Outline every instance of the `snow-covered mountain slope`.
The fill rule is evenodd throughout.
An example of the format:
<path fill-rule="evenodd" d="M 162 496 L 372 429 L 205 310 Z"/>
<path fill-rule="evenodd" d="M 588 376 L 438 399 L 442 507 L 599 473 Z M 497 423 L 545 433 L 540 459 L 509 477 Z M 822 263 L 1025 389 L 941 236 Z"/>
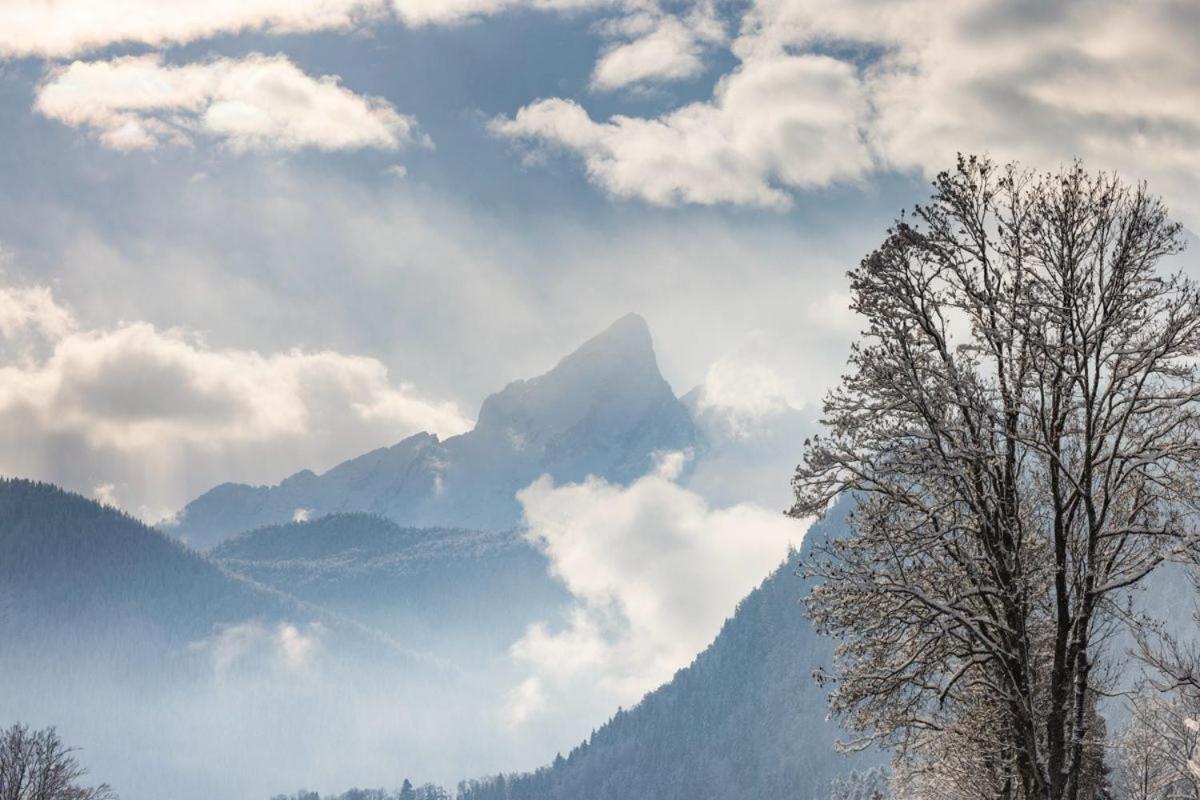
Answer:
<path fill-rule="evenodd" d="M 520 508 L 514 493 L 544 473 L 559 481 L 578 481 L 591 474 L 624 484 L 650 470 L 656 452 L 692 448 L 699 442 L 690 415 L 659 371 L 648 327 L 641 317 L 630 314 L 590 340 L 544 375 L 512 383 L 483 402 L 474 430 L 442 441 L 425 432 L 340 464 L 322 475 L 303 470 L 275 486 L 220 485 L 185 506 L 174 532 L 194 547 L 207 549 L 234 534 L 266 525 L 286 523 L 297 515 L 314 517 L 337 512 L 365 512 L 385 517 L 405 526 L 506 530 L 520 523 Z"/>

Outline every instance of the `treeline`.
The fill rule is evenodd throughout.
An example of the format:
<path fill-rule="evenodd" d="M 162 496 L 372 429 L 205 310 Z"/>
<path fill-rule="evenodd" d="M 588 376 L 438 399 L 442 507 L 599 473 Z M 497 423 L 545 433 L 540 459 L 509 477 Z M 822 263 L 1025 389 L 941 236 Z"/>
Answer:
<path fill-rule="evenodd" d="M 429 783 L 415 787 L 407 778 L 399 789 L 392 791 L 381 788 L 353 788 L 339 794 L 322 795 L 314 791 L 302 790 L 290 795 L 281 794 L 273 796 L 270 800 L 451 800 L 451 795 L 442 787 Z"/>

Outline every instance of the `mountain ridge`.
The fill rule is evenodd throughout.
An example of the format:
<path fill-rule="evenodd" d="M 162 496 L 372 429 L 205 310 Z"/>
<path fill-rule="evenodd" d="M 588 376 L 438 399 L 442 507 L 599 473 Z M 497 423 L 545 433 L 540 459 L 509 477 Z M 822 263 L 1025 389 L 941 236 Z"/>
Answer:
<path fill-rule="evenodd" d="M 234 534 L 302 516 L 346 512 L 370 512 L 409 527 L 441 527 L 502 530 L 518 526 L 522 516 L 514 493 L 544 473 L 559 482 L 574 482 L 591 475 L 624 485 L 651 470 L 654 451 L 694 449 L 701 441 L 688 411 L 659 371 L 648 324 L 637 314 L 627 314 L 559 361 L 553 368 L 537 377 L 513 381 L 483 401 L 476 426 L 470 431 L 444 440 L 426 431 L 347 460 L 320 474 L 301 469 L 272 487 L 224 482 L 186 505 L 171 532 L 203 551 Z"/>

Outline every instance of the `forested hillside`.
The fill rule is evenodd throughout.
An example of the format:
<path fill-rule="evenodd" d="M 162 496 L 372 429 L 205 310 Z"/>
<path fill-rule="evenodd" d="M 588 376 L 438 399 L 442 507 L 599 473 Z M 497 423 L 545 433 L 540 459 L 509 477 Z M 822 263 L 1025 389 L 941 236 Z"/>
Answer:
<path fill-rule="evenodd" d="M 426 529 L 404 528 L 387 519 L 375 515 L 341 513 L 309 521 L 264 527 L 226 541 L 211 552 L 212 558 L 231 571 L 354 618 L 404 640 L 408 646 L 458 654 L 501 653 L 533 620 L 555 614 L 570 598 L 560 583 L 549 576 L 547 559 L 515 531 L 476 531 L 440 528 Z"/>
<path fill-rule="evenodd" d="M 825 692 L 814 684 L 812 670 L 828 664 L 834 646 L 830 640 L 817 636 L 798 604 L 807 582 L 796 576 L 796 558 L 790 558 L 741 603 L 711 646 L 669 682 L 629 710 L 622 710 L 575 750 L 532 774 L 516 774 L 463 783 L 459 788 L 462 800 L 628 800 L 633 797 L 660 800 L 725 800 L 735 798 L 807 800 L 828 797 L 831 781 L 857 766 L 869 766 L 882 760 L 876 752 L 840 757 L 833 750 L 840 729 L 826 718 Z M 838 511 L 808 533 L 801 555 L 810 551 L 815 543 L 839 531 L 844 517 Z"/>
<path fill-rule="evenodd" d="M 0 480 L 0 611 L 0 634 L 8 644 L 0 654 L 0 660 L 18 671 L 21 664 L 33 667 L 55 652 L 54 670 L 130 669 L 138 663 L 144 680 L 165 679 L 183 665 L 195 666 L 198 645 L 236 626 L 318 626 L 329 646 L 349 656 L 379 658 L 397 666 L 422 662 L 406 648 L 355 621 L 232 573 L 175 540 L 117 510 L 47 484 L 15 479 Z"/>
<path fill-rule="evenodd" d="M 5 642 L 24 644 L 57 636 L 103 638 L 108 633 L 127 635 L 136 629 L 138 641 L 157 638 L 176 643 L 199 639 L 211 633 L 214 624 L 262 616 L 315 616 L 313 611 L 284 596 L 227 573 L 207 559 L 126 514 L 48 484 L 8 479 L 0 481 L 0 605 L 8 612 L 0 616 Z"/>

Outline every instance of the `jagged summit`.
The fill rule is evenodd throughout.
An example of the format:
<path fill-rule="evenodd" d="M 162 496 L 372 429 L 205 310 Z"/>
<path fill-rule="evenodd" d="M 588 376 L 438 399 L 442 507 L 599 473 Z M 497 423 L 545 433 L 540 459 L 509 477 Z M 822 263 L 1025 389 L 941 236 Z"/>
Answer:
<path fill-rule="evenodd" d="M 549 438 L 562 433 L 579 423 L 587 414 L 624 417 L 638 412 L 640 405 L 674 395 L 659 371 L 648 326 L 643 318 L 630 313 L 586 342 L 545 374 L 531 379 L 515 381 L 486 399 L 481 408 L 476 430 L 484 433 L 497 429 L 526 438 Z"/>
<path fill-rule="evenodd" d="M 605 330 L 585 342 L 573 353 L 562 360 L 553 372 L 564 368 L 569 369 L 575 364 L 594 362 L 609 366 L 658 373 L 658 367 L 649 326 L 641 314 L 629 313 L 617 320 Z"/>
<path fill-rule="evenodd" d="M 313 516 L 342 511 L 360 511 L 387 517 L 402 525 L 461 527 L 498 530 L 519 526 L 522 514 L 514 493 L 544 473 L 561 482 L 581 480 L 589 474 L 625 484 L 650 470 L 654 452 L 694 446 L 697 437 L 688 412 L 660 373 L 648 325 L 640 315 L 627 314 L 584 343 L 542 376 L 513 382 L 484 401 L 474 430 L 442 441 L 425 432 L 342 463 L 321 476 L 304 469 L 271 488 L 224 483 L 186 506 L 176 532 L 194 546 L 205 549 L 241 531 L 290 521 L 299 508 Z"/>

